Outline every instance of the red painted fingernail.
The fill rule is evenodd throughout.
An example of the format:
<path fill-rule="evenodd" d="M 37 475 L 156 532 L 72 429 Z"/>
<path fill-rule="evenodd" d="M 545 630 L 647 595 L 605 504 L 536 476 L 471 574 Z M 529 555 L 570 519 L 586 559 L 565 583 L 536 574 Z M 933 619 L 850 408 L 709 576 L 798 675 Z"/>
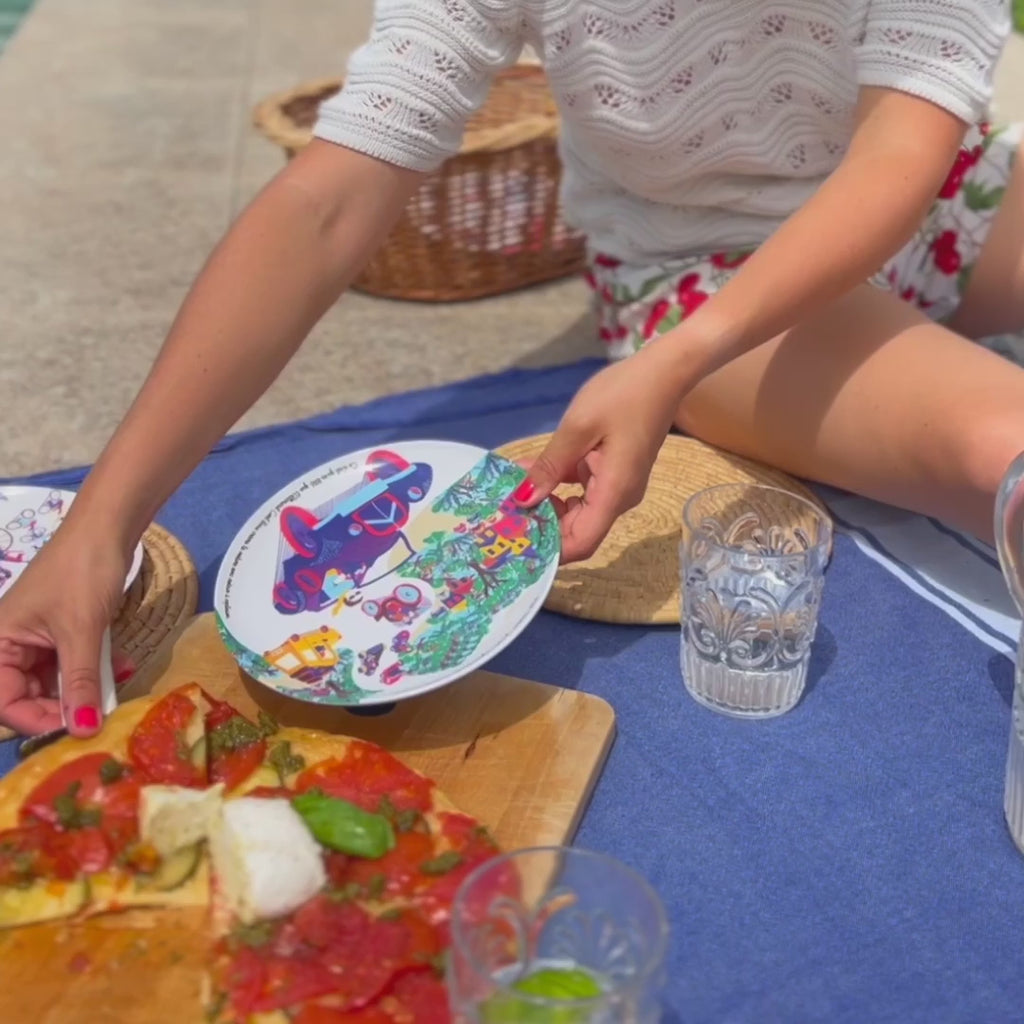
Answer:
<path fill-rule="evenodd" d="M 115 676 L 115 684 L 122 684 L 132 677 L 134 673 L 134 668 L 130 666 L 127 666 L 120 669 Z"/>
<path fill-rule="evenodd" d="M 74 723 L 78 728 L 87 729 L 94 729 L 98 728 L 100 721 L 99 713 L 96 707 L 90 706 L 81 706 L 74 711 Z"/>
<path fill-rule="evenodd" d="M 524 503 L 530 501 L 536 490 L 536 486 L 530 478 L 525 478 L 513 493 L 512 497 L 516 502 Z"/>

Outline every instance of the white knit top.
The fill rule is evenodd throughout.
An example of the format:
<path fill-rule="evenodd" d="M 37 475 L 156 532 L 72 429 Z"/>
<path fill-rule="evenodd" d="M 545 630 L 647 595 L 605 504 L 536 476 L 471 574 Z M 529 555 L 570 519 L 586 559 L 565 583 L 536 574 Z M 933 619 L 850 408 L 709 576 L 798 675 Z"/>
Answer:
<path fill-rule="evenodd" d="M 563 196 L 568 220 L 586 232 L 593 248 L 635 263 L 759 244 L 806 199 L 836 166 L 849 142 L 858 85 L 887 87 L 924 97 L 970 123 L 986 115 L 995 63 L 1010 30 L 1009 0 L 377 0 L 372 37 L 351 56 L 344 90 L 321 107 L 316 135 L 407 168 L 431 170 L 457 151 L 466 122 L 484 101 L 493 74 L 516 61 L 527 43 L 543 62 L 562 117 Z"/>

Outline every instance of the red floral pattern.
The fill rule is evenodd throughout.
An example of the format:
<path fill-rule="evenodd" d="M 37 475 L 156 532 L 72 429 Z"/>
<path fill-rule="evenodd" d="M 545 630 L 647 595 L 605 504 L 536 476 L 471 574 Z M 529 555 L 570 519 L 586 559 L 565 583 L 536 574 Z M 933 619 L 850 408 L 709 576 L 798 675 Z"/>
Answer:
<path fill-rule="evenodd" d="M 932 208 L 915 237 L 871 278 L 876 287 L 892 292 L 939 321 L 954 312 L 987 234 L 1009 175 L 1024 126 L 999 131 L 983 123 L 968 132 Z M 685 320 L 742 268 L 754 250 L 740 249 L 675 260 L 653 266 L 633 266 L 607 254 L 595 254 L 585 278 L 593 289 L 599 317 L 599 333 L 611 359 L 623 358 Z"/>
<path fill-rule="evenodd" d="M 939 234 L 932 243 L 932 249 L 935 266 L 943 273 L 949 275 L 955 274 L 961 269 L 962 263 L 961 256 L 957 249 L 957 233 L 952 230 L 946 230 Z"/>
<path fill-rule="evenodd" d="M 983 154 L 983 147 L 979 144 L 969 149 L 964 147 L 960 149 L 947 178 L 938 194 L 940 199 L 948 200 L 954 198 L 961 190 L 968 172 L 979 162 Z"/>
<path fill-rule="evenodd" d="M 642 329 L 642 334 L 644 341 L 650 340 L 658 333 L 658 328 L 666 318 L 672 306 L 670 301 L 666 299 L 661 299 L 652 307 Z"/>
<path fill-rule="evenodd" d="M 677 289 L 677 301 L 685 316 L 689 315 L 702 305 L 708 297 L 708 293 L 697 287 L 701 282 L 701 276 L 695 272 L 684 276 L 680 279 Z"/>
<path fill-rule="evenodd" d="M 747 261 L 753 253 L 753 250 L 745 250 L 741 251 L 724 253 L 715 253 L 711 255 L 710 260 L 712 266 L 723 269 L 732 269 L 737 268 Z"/>
<path fill-rule="evenodd" d="M 958 152 L 948 176 L 938 194 L 940 199 L 946 200 L 953 199 L 962 190 L 964 182 L 968 174 L 982 160 L 986 147 L 985 141 L 990 134 L 991 128 L 987 122 L 981 122 L 968 136 Z M 967 145 L 972 141 L 974 145 Z"/>

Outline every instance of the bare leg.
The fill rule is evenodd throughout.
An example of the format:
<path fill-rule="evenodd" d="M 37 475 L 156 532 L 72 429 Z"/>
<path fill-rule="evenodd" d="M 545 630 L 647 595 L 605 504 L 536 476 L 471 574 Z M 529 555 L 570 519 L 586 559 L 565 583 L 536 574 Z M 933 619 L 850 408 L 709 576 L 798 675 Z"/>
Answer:
<path fill-rule="evenodd" d="M 796 474 L 939 518 L 991 541 L 994 494 L 1009 463 L 1024 447 L 1024 371 L 966 339 L 1021 329 L 1024 324 L 1024 149 L 1019 153 L 1004 197 L 962 303 L 947 330 L 893 297 L 865 285 L 828 311 L 727 366 L 701 384 L 681 406 L 677 422 L 682 429 L 713 444 L 777 466 Z"/>
<path fill-rule="evenodd" d="M 1006 467 L 1024 446 L 1024 370 L 929 320 L 897 298 L 865 285 L 823 314 L 724 367 L 697 387 L 682 405 L 677 422 L 683 430 L 714 445 L 766 462 L 795 474 L 936 517 L 991 541 L 994 494 Z"/>

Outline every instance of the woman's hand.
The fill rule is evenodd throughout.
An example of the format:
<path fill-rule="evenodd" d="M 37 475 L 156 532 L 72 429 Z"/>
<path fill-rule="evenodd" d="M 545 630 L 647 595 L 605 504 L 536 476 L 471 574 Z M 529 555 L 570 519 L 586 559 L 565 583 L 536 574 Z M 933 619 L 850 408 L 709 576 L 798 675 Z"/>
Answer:
<path fill-rule="evenodd" d="M 121 601 L 129 560 L 114 546 L 96 542 L 94 535 L 69 519 L 33 560 L 0 602 L 0 723 L 26 735 L 51 731 L 62 726 L 61 701 L 69 731 L 76 736 L 90 736 L 99 730 L 102 717 L 99 674 L 100 653 L 103 633 L 114 617 Z M 61 693 L 57 687 L 58 663 L 62 679 Z"/>
<path fill-rule="evenodd" d="M 561 518 L 563 563 L 587 559 L 596 551 L 617 517 L 640 502 L 644 494 L 652 466 L 671 426 L 685 388 L 681 381 L 677 357 L 668 358 L 668 350 L 653 343 L 634 356 L 601 370 L 579 390 L 544 452 L 529 466 L 528 477 L 513 496 L 523 505 L 531 507 L 550 496 Z M 550 493 L 561 483 L 583 484 L 584 494 L 564 501 Z"/>

